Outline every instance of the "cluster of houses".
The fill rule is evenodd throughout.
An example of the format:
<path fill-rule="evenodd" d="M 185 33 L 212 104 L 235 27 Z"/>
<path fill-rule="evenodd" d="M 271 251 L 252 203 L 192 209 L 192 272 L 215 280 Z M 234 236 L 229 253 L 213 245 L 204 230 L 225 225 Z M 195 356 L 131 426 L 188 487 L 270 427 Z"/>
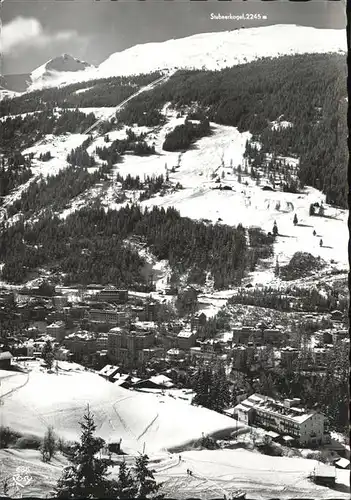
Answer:
<path fill-rule="evenodd" d="M 53 292 L 50 296 L 37 295 L 39 288 L 30 291 L 26 290 L 17 302 L 17 312 L 24 321 L 45 324 L 44 328 L 31 327 L 26 329 L 12 346 L 11 353 L 16 356 L 38 356 L 47 340 L 51 339 L 55 348 L 55 358 L 61 360 L 71 360 L 96 366 L 103 366 L 108 362 L 134 369 L 153 360 L 166 359 L 171 362 L 186 360 L 210 362 L 215 359 L 225 362 L 231 361 L 234 369 L 241 370 L 264 359 L 266 366 L 273 366 L 279 363 L 284 368 L 292 368 L 301 351 L 298 346 L 289 345 L 289 339 L 283 326 L 270 326 L 261 322 L 254 326 L 238 324 L 234 326 L 230 340 L 225 341 L 206 337 L 206 328 L 207 318 L 205 312 L 193 313 L 190 321 L 175 320 L 167 321 L 160 330 L 158 318 L 159 303 L 146 295 L 136 295 L 127 290 L 111 286 L 106 287 L 91 285 L 82 293 L 72 297 Z M 311 350 L 315 365 L 325 366 L 334 344 L 340 341 L 347 342 L 347 331 L 340 327 L 317 332 L 318 343 Z M 14 303 L 14 292 L 2 291 L 0 295 L 0 315 L 2 305 Z M 331 314 L 336 322 L 340 321 L 341 312 L 335 311 Z"/>

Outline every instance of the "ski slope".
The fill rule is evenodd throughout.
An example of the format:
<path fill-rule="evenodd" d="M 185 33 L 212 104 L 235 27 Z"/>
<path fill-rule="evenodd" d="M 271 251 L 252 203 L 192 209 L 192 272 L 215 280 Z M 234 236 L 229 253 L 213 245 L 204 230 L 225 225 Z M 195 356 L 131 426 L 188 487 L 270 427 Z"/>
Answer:
<path fill-rule="evenodd" d="M 343 471 L 337 471 L 336 486 L 335 490 L 314 484 L 308 478 L 315 468 L 317 461 L 298 458 L 273 457 L 242 449 L 231 450 L 227 449 L 213 450 L 189 451 L 182 453 L 182 460 L 176 465 L 160 472 L 156 476 L 158 480 L 164 483 L 163 489 L 169 497 L 183 499 L 192 497 L 204 499 L 217 497 L 221 498 L 225 494 L 230 499 L 230 494 L 238 490 L 246 491 L 247 498 L 262 500 L 275 498 L 284 499 L 298 498 L 321 499 L 344 499 L 349 498 L 349 487 L 350 481 Z M 192 476 L 187 476 L 186 469 L 192 470 Z"/>
<path fill-rule="evenodd" d="M 269 183 L 267 179 L 261 177 L 261 185 L 257 186 L 253 180 L 242 172 L 240 183 L 237 173 L 233 173 L 232 166 L 243 165 L 243 157 L 246 141 L 251 139 L 251 134 L 247 132 L 240 133 L 236 128 L 211 123 L 212 135 L 198 140 L 194 147 L 183 153 L 163 151 L 162 147 L 166 134 L 176 126 L 184 122 L 184 118 L 177 118 L 173 111 L 164 109 L 167 122 L 158 132 L 150 130 L 146 141 L 155 143 L 156 155 L 140 157 L 132 155 L 125 155 L 122 163 L 116 166 L 114 173 L 125 177 L 129 174 L 140 177 L 165 174 L 167 169 L 171 182 L 175 185 L 178 181 L 184 188 L 162 196 L 158 195 L 141 203 L 143 207 L 161 206 L 165 208 L 172 206 L 179 210 L 182 216 L 223 224 L 234 225 L 241 224 L 245 227 L 257 226 L 266 232 L 272 231 L 274 220 L 278 225 L 279 234 L 274 245 L 274 257 L 270 260 L 268 268 L 252 274 L 252 284 L 275 282 L 274 268 L 277 258 L 280 266 L 288 263 L 295 252 L 308 252 L 326 262 L 329 268 L 346 270 L 348 263 L 347 241 L 348 243 L 347 211 L 325 204 L 325 195 L 312 187 L 306 187 L 301 193 L 295 194 L 278 191 L 266 191 L 261 188 Z M 101 200 L 107 207 L 118 209 L 120 205 L 113 203 L 113 194 L 117 191 L 113 182 Z M 310 205 L 317 202 L 322 203 L 325 209 L 325 217 L 309 216 Z M 287 165 L 295 168 L 300 160 L 294 158 L 286 158 Z M 98 137 L 90 147 L 90 154 L 101 141 Z M 298 217 L 298 225 L 293 224 L 294 213 Z M 219 190 L 219 186 L 231 188 L 227 190 Z M 215 182 L 215 177 L 219 178 L 219 182 Z M 322 239 L 324 246 L 319 246 Z M 173 173 L 171 167 L 176 167 Z"/>
<path fill-rule="evenodd" d="M 189 405 L 189 402 L 167 396 L 140 393 L 124 389 L 105 380 L 95 373 L 82 370 L 68 370 L 69 363 L 60 363 L 61 368 L 58 375 L 37 368 L 29 372 L 28 382 L 24 378 L 25 374 L 18 374 L 7 377 L 2 372 L 0 389 L 3 403 L 1 407 L 1 425 L 8 426 L 24 434 L 43 436 L 49 424 L 53 426 L 57 434 L 67 440 L 77 440 L 80 434 L 79 422 L 88 403 L 94 415 L 97 428 L 96 433 L 108 442 L 118 442 L 121 437 L 123 450 L 133 454 L 142 450 L 145 442 L 147 452 L 153 453 L 175 447 L 181 447 L 200 438 L 202 433 L 228 436 L 239 427 L 231 418 L 206 409 Z"/>
<path fill-rule="evenodd" d="M 211 123 L 212 134 L 197 141 L 194 147 L 183 153 L 163 151 L 162 146 L 167 133 L 184 122 L 184 118 L 178 118 L 173 110 L 166 106 L 163 111 L 166 118 L 166 124 L 160 128 L 133 127 L 135 134 L 147 133 L 146 142 L 155 145 L 156 155 L 145 156 L 124 155 L 122 163 L 118 163 L 114 168 L 110 182 L 102 188 L 97 185 L 71 202 L 61 217 L 65 217 L 92 199 L 98 197 L 106 208 L 118 209 L 123 205 L 115 201 L 119 188 L 116 179 L 117 174 L 125 177 L 129 174 L 134 177 L 168 175 L 173 186 L 180 182 L 183 189 L 170 191 L 163 196 L 157 195 L 141 203 L 143 207 L 161 206 L 165 208 L 173 206 L 184 216 L 213 223 L 261 227 L 266 232 L 272 231 L 275 220 L 280 233 L 274 244 L 274 256 L 250 276 L 252 285 L 279 283 L 274 274 L 276 260 L 280 266 L 287 264 L 295 252 L 308 252 L 324 261 L 328 270 L 346 270 L 348 263 L 347 241 L 348 243 L 347 211 L 325 204 L 325 195 L 313 188 L 307 187 L 299 194 L 262 190 L 263 185 L 269 185 L 269 181 L 262 176 L 260 187 L 242 170 L 241 180 L 232 168 L 244 164 L 245 143 L 252 137 L 249 131 L 241 133 L 234 127 Z M 62 136 L 47 136 L 44 140 L 24 152 L 34 152 L 33 169 L 35 177 L 4 199 L 4 206 L 11 204 L 31 182 L 41 176 L 53 175 L 67 166 L 67 154 L 82 143 L 88 136 L 83 134 L 70 134 Z M 86 151 L 94 156 L 95 148 L 106 145 L 104 138 L 93 131 L 93 141 Z M 323 202 L 325 217 L 309 216 L 310 204 Z M 110 141 L 126 137 L 127 126 L 109 133 Z M 54 157 L 47 162 L 40 161 L 38 157 L 49 149 Z M 285 158 L 288 168 L 298 166 L 299 158 Z M 299 224 L 293 225 L 293 219 L 296 213 Z M 128 194 L 131 202 L 135 199 L 133 192 Z M 95 156 L 97 166 L 102 162 Z M 220 185 L 228 190 L 219 190 Z"/>

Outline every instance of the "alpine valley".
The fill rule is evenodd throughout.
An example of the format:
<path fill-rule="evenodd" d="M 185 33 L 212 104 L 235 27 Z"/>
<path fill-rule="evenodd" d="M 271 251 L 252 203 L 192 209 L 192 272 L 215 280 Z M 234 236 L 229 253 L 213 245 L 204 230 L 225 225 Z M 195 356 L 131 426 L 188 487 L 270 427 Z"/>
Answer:
<path fill-rule="evenodd" d="M 0 451 L 0 458 L 7 475 L 12 477 L 19 463 L 35 472 L 26 494 L 44 497 L 51 493 L 70 455 L 64 452 L 80 436 L 79 423 L 87 403 L 95 417 L 96 433 L 109 444 L 120 443 L 128 466 L 145 446 L 157 480 L 167 498 L 210 498 L 245 492 L 248 498 L 349 498 L 349 475 L 337 467 L 332 488 L 310 480 L 322 461 L 326 467 L 347 454 L 348 405 L 347 278 L 347 133 L 346 40 L 344 30 L 324 30 L 289 24 L 198 35 L 159 43 L 148 43 L 115 53 L 97 67 L 64 53 L 25 75 L 2 76 L 0 110 L 0 352 L 12 355 L 12 372 L 0 365 L 1 433 L 9 437 Z M 319 411 L 325 416 L 325 433 L 331 438 L 318 446 L 269 442 L 260 426 L 234 419 L 229 410 L 256 393 L 275 400 L 298 401 L 309 413 Z M 111 339 L 138 331 L 152 333 L 152 342 L 141 349 L 127 342 L 122 359 Z M 47 426 L 53 426 L 61 446 L 52 461 L 42 462 L 40 449 Z M 44 343 L 50 343 L 56 360 L 56 372 L 41 364 Z M 129 298 L 119 303 L 101 297 L 125 289 Z M 117 477 L 122 454 L 113 453 L 112 477 Z M 120 324 L 98 319 L 102 314 L 124 318 Z M 103 370 L 106 364 L 123 368 L 110 377 Z M 64 332 L 48 337 L 60 320 Z M 204 397 L 204 383 L 219 381 Z M 296 353 L 293 364 L 285 363 L 287 351 Z M 85 351 L 90 342 L 100 342 L 95 350 Z M 28 332 L 37 328 L 36 341 Z"/>

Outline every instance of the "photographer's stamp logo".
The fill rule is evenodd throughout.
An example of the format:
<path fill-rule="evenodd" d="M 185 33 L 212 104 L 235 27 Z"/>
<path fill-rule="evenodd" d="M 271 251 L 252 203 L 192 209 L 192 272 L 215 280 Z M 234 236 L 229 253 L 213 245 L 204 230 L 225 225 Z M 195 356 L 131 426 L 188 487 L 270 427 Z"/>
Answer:
<path fill-rule="evenodd" d="M 18 466 L 16 469 L 14 474 L 5 476 L 4 471 L 2 466 L 1 475 L 4 479 L 2 481 L 2 492 L 6 497 L 13 498 L 22 498 L 23 491 L 33 482 L 33 478 L 28 467 L 22 466 Z"/>

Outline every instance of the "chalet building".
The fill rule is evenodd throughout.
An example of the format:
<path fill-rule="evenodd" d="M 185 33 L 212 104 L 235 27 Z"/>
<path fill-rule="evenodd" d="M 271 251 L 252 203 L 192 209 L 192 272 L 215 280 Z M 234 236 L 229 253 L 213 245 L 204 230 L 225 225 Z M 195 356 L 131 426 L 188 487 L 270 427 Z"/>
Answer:
<path fill-rule="evenodd" d="M 178 344 L 177 337 L 176 335 L 163 335 L 160 340 L 165 350 L 173 349 L 177 348 Z"/>
<path fill-rule="evenodd" d="M 325 418 L 322 414 L 301 408 L 300 403 L 300 399 L 296 398 L 292 399 L 286 399 L 282 402 L 259 394 L 254 394 L 240 403 L 235 408 L 235 413 L 238 419 L 248 425 L 253 424 L 262 428 L 276 432 L 284 438 L 288 438 L 303 446 L 310 445 L 314 446 L 325 442 L 325 438 L 324 426 Z"/>
<path fill-rule="evenodd" d="M 214 361 L 216 356 L 214 352 L 212 351 L 204 351 L 198 346 L 194 346 L 196 347 L 191 347 L 189 351 L 190 357 L 193 360 L 200 360 L 204 362 L 210 362 Z"/>
<path fill-rule="evenodd" d="M 281 349 L 280 353 L 281 359 L 280 357 L 280 362 L 281 366 L 288 369 L 292 369 L 294 361 L 298 359 L 299 355 L 299 349 L 291 347 L 292 346 L 288 346 L 286 347 Z"/>
<path fill-rule="evenodd" d="M 52 298 L 52 302 L 54 307 L 60 310 L 67 306 L 68 302 L 68 300 L 67 296 L 63 295 L 57 295 Z"/>
<path fill-rule="evenodd" d="M 26 329 L 24 333 L 25 337 L 31 339 L 35 339 L 39 336 L 39 332 L 38 328 L 34 327 L 30 327 Z"/>
<path fill-rule="evenodd" d="M 145 388 L 150 389 L 169 389 L 174 387 L 174 383 L 171 380 L 171 379 L 164 375 L 155 375 L 146 380 L 142 380 L 133 385 L 135 389 L 143 389 Z"/>
<path fill-rule="evenodd" d="M 253 342 L 257 343 L 261 341 L 262 335 L 262 331 L 249 326 L 238 326 L 233 329 L 233 343 L 238 344 L 248 344 L 249 342 Z"/>
<path fill-rule="evenodd" d="M 38 305 L 30 309 L 30 319 L 34 321 L 44 321 L 46 318 L 49 313 L 50 315 L 51 309 L 43 305 L 42 306 Z"/>
<path fill-rule="evenodd" d="M 335 321 L 342 321 L 344 315 L 343 315 L 342 311 L 338 310 L 335 310 L 330 313 L 330 315 L 332 320 Z"/>
<path fill-rule="evenodd" d="M 72 354 L 69 349 L 63 348 L 65 347 L 61 347 L 57 349 L 56 349 L 54 353 L 55 359 L 61 361 L 68 361 L 71 359 L 72 355 Z"/>
<path fill-rule="evenodd" d="M 65 347 L 71 352 L 74 357 L 75 361 L 84 360 L 91 360 L 96 354 L 99 351 L 107 348 L 108 338 L 107 340 L 107 335 L 101 335 L 101 334 L 97 337 L 93 335 L 89 332 L 84 331 L 80 331 L 72 334 L 67 335 L 63 342 Z"/>
<path fill-rule="evenodd" d="M 139 364 L 144 364 L 152 360 L 153 359 L 161 359 L 164 355 L 164 349 L 161 347 L 151 347 L 153 348 L 149 348 L 143 349 L 138 351 L 138 360 Z"/>
<path fill-rule="evenodd" d="M 175 348 L 170 348 L 172 349 L 168 349 L 166 355 L 167 359 L 174 361 L 179 360 L 184 358 L 185 352 L 179 349 Z"/>
<path fill-rule="evenodd" d="M 333 346 L 331 345 L 326 345 L 323 347 L 315 347 L 312 351 L 312 357 L 315 364 L 319 366 L 325 366 L 327 365 L 330 358 L 331 352 Z"/>
<path fill-rule="evenodd" d="M 114 376 L 118 373 L 119 375 L 121 372 L 120 367 L 114 365 L 110 365 L 108 364 L 98 372 L 99 375 L 107 380 L 112 380 Z"/>
<path fill-rule="evenodd" d="M 142 321 L 146 320 L 146 315 L 145 308 L 142 306 L 132 306 L 130 310 L 131 312 L 131 316 L 133 319 L 137 319 L 138 321 Z"/>
<path fill-rule="evenodd" d="M 98 300 L 102 302 L 112 303 L 119 304 L 124 304 L 128 302 L 128 290 L 122 289 L 117 289 L 116 287 L 112 286 L 107 286 L 107 287 L 101 290 L 98 294 Z"/>
<path fill-rule="evenodd" d="M 281 342 L 283 337 L 282 335 L 282 331 L 278 329 L 269 328 L 262 330 L 262 339 L 264 344 L 272 344 L 279 345 Z"/>
<path fill-rule="evenodd" d="M 0 355 L 0 369 L 5 370 L 9 370 L 11 367 L 11 361 L 13 357 L 11 353 L 7 351 L 5 352 L 1 352 Z"/>
<path fill-rule="evenodd" d="M 312 474 L 311 479 L 317 484 L 322 486 L 331 487 L 335 486 L 336 478 L 336 472 L 335 467 L 318 462 Z"/>
<path fill-rule="evenodd" d="M 232 358 L 233 368 L 239 370 L 247 366 L 252 363 L 253 359 L 253 353 L 254 351 L 253 346 L 238 345 L 234 345 L 231 350 L 232 354 Z"/>
<path fill-rule="evenodd" d="M 199 313 L 197 313 L 192 317 L 191 322 L 191 329 L 196 331 L 205 326 L 207 319 L 206 314 L 203 312 Z"/>
<path fill-rule="evenodd" d="M 53 337 L 54 337 L 57 342 L 61 342 L 65 337 L 66 332 L 65 323 L 61 321 L 52 324 L 47 326 L 46 329 L 47 334 L 52 336 Z"/>
<path fill-rule="evenodd" d="M 153 322 L 157 320 L 157 302 L 153 302 L 147 301 L 145 304 L 145 320 L 151 322 Z"/>
<path fill-rule="evenodd" d="M 0 306 L 3 305 L 14 305 L 15 303 L 15 297 L 14 292 L 2 289 L 0 291 Z"/>
<path fill-rule="evenodd" d="M 195 345 L 196 339 L 195 333 L 190 330 L 185 330 L 184 328 L 177 336 L 177 345 L 179 349 L 188 351 L 189 349 Z"/>
<path fill-rule="evenodd" d="M 89 321 L 111 324 L 112 325 L 124 326 L 127 322 L 127 316 L 125 311 L 121 311 L 112 309 L 91 309 L 88 314 Z"/>
<path fill-rule="evenodd" d="M 117 372 L 112 378 L 111 382 L 118 386 L 126 389 L 130 389 L 132 387 L 141 380 L 140 378 L 131 376 L 130 374 L 124 374 Z"/>

